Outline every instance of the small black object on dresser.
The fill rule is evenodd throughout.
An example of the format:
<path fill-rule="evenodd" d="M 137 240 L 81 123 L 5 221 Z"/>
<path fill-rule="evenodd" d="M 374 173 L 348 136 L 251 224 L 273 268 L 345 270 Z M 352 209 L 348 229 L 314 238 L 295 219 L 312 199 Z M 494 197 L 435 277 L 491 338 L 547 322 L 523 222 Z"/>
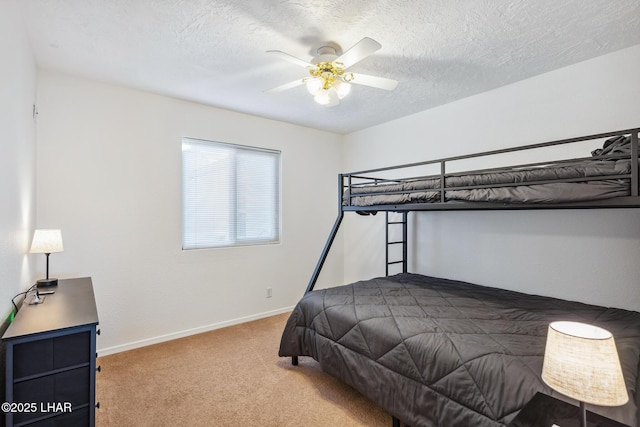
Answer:
<path fill-rule="evenodd" d="M 6 402 L 2 404 L 7 426 L 95 426 L 95 396 L 97 312 L 91 278 L 61 279 L 55 289 L 55 294 L 48 295 L 44 303 L 36 305 L 24 304 L 2 337 L 6 352 Z"/>
<path fill-rule="evenodd" d="M 533 398 L 519 413 L 514 420 L 510 423 L 508 427 L 550 427 L 554 425 L 561 427 L 580 427 L 579 407 L 539 392 Z M 594 413 L 587 411 L 587 427 L 629 427 L 624 424 L 618 422 Z"/>

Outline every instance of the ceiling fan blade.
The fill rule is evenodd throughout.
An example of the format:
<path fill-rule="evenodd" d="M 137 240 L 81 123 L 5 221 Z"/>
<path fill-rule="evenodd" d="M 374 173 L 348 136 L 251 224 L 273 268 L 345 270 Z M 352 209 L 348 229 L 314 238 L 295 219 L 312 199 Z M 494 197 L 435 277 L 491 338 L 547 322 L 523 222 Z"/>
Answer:
<path fill-rule="evenodd" d="M 398 81 L 391 79 L 380 77 L 362 74 L 356 73 L 351 73 L 353 76 L 353 80 L 350 81 L 350 83 L 358 84 L 386 90 L 393 90 L 398 86 Z"/>
<path fill-rule="evenodd" d="M 296 57 L 281 51 L 277 50 L 270 50 L 266 52 L 269 53 L 296 65 L 303 67 L 313 67 L 314 65 L 309 62 Z"/>
<path fill-rule="evenodd" d="M 304 79 L 301 78 L 296 80 L 265 91 L 265 93 L 267 93 L 271 94 L 276 93 L 290 89 L 304 84 Z"/>
<path fill-rule="evenodd" d="M 339 62 L 343 64 L 345 69 L 355 64 L 378 50 L 382 47 L 378 42 L 370 38 L 365 37 L 336 59 L 334 62 Z"/>

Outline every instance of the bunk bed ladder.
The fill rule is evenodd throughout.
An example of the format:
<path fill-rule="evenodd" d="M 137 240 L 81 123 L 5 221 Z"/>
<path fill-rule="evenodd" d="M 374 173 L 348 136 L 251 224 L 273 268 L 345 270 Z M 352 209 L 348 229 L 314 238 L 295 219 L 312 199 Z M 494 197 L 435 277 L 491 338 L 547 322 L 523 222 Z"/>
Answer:
<path fill-rule="evenodd" d="M 403 273 L 407 273 L 407 220 L 408 212 L 392 212 L 386 211 L 386 256 L 385 275 L 389 277 L 389 267 L 397 264 L 401 264 Z M 401 246 L 400 259 L 397 259 L 397 250 L 389 250 L 396 245 Z M 401 234 L 399 238 L 398 236 L 397 228 L 401 228 Z M 392 252 L 395 257 L 390 259 Z"/>

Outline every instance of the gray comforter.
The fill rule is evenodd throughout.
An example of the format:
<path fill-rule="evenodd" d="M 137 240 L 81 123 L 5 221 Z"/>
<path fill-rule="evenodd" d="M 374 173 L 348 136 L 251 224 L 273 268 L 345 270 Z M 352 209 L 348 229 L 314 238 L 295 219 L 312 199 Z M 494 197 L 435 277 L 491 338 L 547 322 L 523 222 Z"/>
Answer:
<path fill-rule="evenodd" d="M 557 320 L 571 320 L 594 324 L 609 330 L 614 334 L 630 395 L 630 403 L 618 408 L 588 408 L 634 427 L 638 426 L 636 395 L 640 357 L 640 313 L 595 306 L 412 274 L 400 274 L 312 292 L 304 296 L 292 312 L 284 330 L 279 351 L 280 356 L 311 356 L 319 362 L 323 370 L 350 385 L 410 426 L 494 427 L 507 425 L 538 390 L 556 396 L 540 379 L 548 323 Z"/>

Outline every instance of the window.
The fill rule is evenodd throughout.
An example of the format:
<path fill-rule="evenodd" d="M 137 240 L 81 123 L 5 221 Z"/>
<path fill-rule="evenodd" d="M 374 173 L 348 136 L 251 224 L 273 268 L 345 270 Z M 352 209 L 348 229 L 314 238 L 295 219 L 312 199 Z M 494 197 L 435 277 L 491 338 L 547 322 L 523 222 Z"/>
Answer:
<path fill-rule="evenodd" d="M 217 142 L 183 138 L 182 143 L 182 184 L 183 188 L 182 215 L 182 249 L 189 249 L 257 244 L 275 243 L 279 242 L 280 230 L 280 152 Z"/>

